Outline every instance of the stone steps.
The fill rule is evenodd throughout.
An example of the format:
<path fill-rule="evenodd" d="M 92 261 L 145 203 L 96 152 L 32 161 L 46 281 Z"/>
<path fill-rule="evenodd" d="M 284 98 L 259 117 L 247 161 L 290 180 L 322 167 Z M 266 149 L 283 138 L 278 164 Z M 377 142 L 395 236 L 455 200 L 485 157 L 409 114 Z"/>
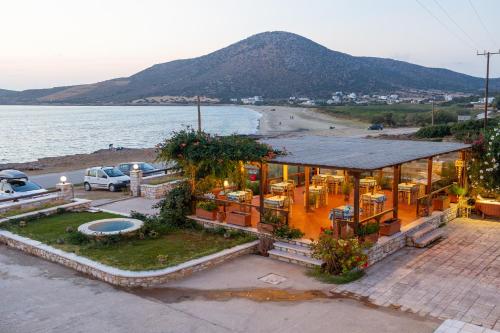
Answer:
<path fill-rule="evenodd" d="M 274 248 L 283 252 L 292 253 L 292 254 L 296 254 L 308 257 L 311 257 L 312 253 L 312 251 L 309 246 L 304 246 L 292 243 L 277 241 L 278 242 L 274 242 Z"/>
<path fill-rule="evenodd" d="M 414 243 L 415 247 L 422 248 L 427 246 L 436 241 L 444 236 L 444 231 L 441 229 L 435 229 L 414 240 Z"/>
<path fill-rule="evenodd" d="M 322 261 L 301 254 L 293 253 L 277 249 L 273 249 L 268 251 L 269 257 L 275 259 L 286 262 L 300 265 L 311 268 L 317 266 L 321 266 Z"/>
<path fill-rule="evenodd" d="M 436 227 L 430 224 L 427 224 L 427 225 L 412 234 L 411 237 L 411 238 L 414 243 L 417 239 L 421 238 L 426 235 L 426 234 L 431 232 L 436 229 Z"/>

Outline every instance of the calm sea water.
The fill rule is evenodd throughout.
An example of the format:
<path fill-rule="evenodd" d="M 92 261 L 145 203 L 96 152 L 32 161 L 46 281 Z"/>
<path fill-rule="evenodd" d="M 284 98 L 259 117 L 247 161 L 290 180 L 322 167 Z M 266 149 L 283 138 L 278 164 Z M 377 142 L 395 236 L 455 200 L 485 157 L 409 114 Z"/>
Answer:
<path fill-rule="evenodd" d="M 0 106 L 0 163 L 23 162 L 35 160 L 42 157 L 59 156 L 80 153 L 88 153 L 105 148 L 112 143 L 116 147 L 120 146 L 132 148 L 152 147 L 161 142 L 174 130 L 179 130 L 189 125 L 197 128 L 197 110 L 195 106 L 4 106 Z M 202 106 L 202 126 L 204 131 L 223 135 L 235 133 L 244 134 L 256 134 L 260 114 L 250 109 L 236 106 Z"/>

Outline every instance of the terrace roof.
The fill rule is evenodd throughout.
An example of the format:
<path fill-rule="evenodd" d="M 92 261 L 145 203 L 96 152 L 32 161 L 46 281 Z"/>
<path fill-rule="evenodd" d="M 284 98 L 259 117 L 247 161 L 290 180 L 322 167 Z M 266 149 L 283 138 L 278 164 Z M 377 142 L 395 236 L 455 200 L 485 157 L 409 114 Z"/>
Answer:
<path fill-rule="evenodd" d="M 318 166 L 318 167 L 366 171 L 379 169 L 416 160 L 471 148 L 470 145 L 457 143 L 399 140 L 391 140 L 313 136 L 264 139 L 260 141 L 270 145 L 275 149 L 285 150 L 288 154 L 277 156 L 269 162 L 284 164 Z"/>

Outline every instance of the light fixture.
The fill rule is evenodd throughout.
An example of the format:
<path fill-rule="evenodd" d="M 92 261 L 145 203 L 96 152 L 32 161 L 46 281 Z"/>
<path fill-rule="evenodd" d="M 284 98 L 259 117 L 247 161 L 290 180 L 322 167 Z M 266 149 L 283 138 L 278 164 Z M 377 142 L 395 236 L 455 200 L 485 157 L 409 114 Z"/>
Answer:
<path fill-rule="evenodd" d="M 60 182 L 63 184 L 65 184 L 66 180 L 67 182 L 67 177 L 63 175 L 63 176 L 60 177 Z"/>
<path fill-rule="evenodd" d="M 224 188 L 225 188 L 229 186 L 229 184 L 228 180 L 224 180 L 224 184 L 223 182 Z"/>
<path fill-rule="evenodd" d="M 139 169 L 139 165 L 138 164 L 134 164 L 133 167 L 133 169 L 137 171 Z"/>

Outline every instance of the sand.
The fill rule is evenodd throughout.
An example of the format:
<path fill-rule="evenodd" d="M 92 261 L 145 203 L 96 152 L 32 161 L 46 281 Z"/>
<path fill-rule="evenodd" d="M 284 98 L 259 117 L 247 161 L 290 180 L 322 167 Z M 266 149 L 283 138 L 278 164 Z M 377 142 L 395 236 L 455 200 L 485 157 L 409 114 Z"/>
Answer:
<path fill-rule="evenodd" d="M 369 124 L 354 120 L 335 117 L 311 108 L 280 106 L 248 106 L 252 109 L 262 114 L 259 123 L 259 135 L 267 137 L 272 136 L 292 136 L 311 135 L 353 137 L 360 137 L 384 135 L 399 135 L 415 132 L 419 128 L 392 128 L 381 131 L 371 131 L 367 129 Z M 118 151 L 102 150 L 89 154 L 79 154 L 56 157 L 42 158 L 32 162 L 20 163 L 0 164 L 0 170 L 11 168 L 29 172 L 30 175 L 42 174 L 83 169 L 88 167 L 102 165 L 114 165 L 124 162 L 140 161 L 151 162 L 155 160 L 156 156 L 154 147 L 143 149 L 126 149 Z"/>

